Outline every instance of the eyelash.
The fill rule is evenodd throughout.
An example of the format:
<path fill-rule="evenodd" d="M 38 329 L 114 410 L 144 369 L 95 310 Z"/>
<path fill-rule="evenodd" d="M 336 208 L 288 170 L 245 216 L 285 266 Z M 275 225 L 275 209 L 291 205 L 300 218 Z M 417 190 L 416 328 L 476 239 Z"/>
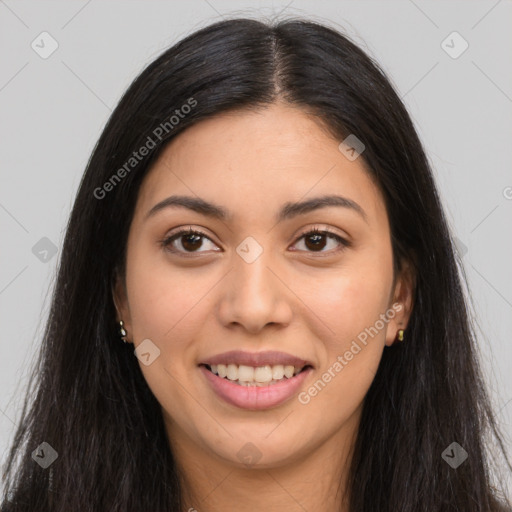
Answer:
<path fill-rule="evenodd" d="M 188 235 L 197 235 L 206 238 L 214 243 L 209 236 L 202 232 L 191 228 L 183 229 L 171 235 L 160 241 L 161 246 L 166 250 L 174 254 L 178 254 L 184 257 L 196 257 L 195 254 L 201 254 L 192 252 L 187 253 L 182 251 L 177 250 L 171 247 L 172 242 L 181 236 Z M 351 246 L 351 243 L 328 229 L 319 230 L 316 226 L 314 228 L 304 232 L 297 238 L 296 243 L 303 238 L 312 235 L 326 235 L 326 236 L 334 239 L 341 244 L 341 247 L 337 249 L 324 252 L 328 255 L 336 254 L 346 248 Z M 305 251 L 313 254 L 325 254 L 322 251 L 315 253 L 315 251 Z"/>

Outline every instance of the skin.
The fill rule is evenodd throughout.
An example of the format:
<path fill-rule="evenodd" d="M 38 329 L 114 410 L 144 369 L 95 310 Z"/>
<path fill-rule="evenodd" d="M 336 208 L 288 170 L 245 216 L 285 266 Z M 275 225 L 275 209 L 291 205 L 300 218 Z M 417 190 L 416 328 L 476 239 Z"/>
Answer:
<path fill-rule="evenodd" d="M 147 337 L 160 349 L 160 354 L 149 366 L 139 363 L 147 383 L 161 405 L 171 447 L 180 471 L 185 510 L 218 511 L 346 510 L 345 480 L 364 398 L 375 375 L 385 346 L 393 343 L 399 328 L 405 329 L 411 313 L 413 276 L 407 263 L 400 275 L 394 276 L 388 218 L 382 194 L 370 178 L 362 158 L 349 161 L 338 148 L 339 142 L 324 130 L 318 120 L 299 109 L 279 102 L 260 110 L 222 114 L 192 126 L 169 143 L 142 183 L 128 238 L 126 281 L 118 280 L 113 292 L 119 320 L 124 320 L 128 340 L 137 346 Z M 296 395 L 282 405 L 261 411 L 245 410 L 228 404 L 213 392 L 197 365 L 206 358 L 235 348 L 252 352 L 279 350 L 310 360 L 314 367 L 300 391 L 307 390 L 350 348 L 352 341 L 397 302 L 403 307 L 362 348 L 308 404 L 299 403 Z M 363 207 L 367 219 L 347 207 L 326 207 L 277 223 L 274 217 L 283 204 L 336 193 L 351 199 Z M 228 221 L 216 220 L 184 208 L 165 208 L 145 221 L 144 216 L 157 202 L 176 194 L 202 198 L 228 209 L 234 216 Z M 182 235 L 171 244 L 178 253 L 172 254 L 160 244 L 166 236 L 188 226 L 208 235 L 193 247 Z M 348 248 L 325 236 L 318 250 L 302 236 L 314 227 L 328 228 L 351 243 Z M 254 238 L 264 251 L 249 265 L 235 250 L 248 235 Z M 237 454 L 249 442 L 256 446 L 261 459 L 246 466 Z"/>

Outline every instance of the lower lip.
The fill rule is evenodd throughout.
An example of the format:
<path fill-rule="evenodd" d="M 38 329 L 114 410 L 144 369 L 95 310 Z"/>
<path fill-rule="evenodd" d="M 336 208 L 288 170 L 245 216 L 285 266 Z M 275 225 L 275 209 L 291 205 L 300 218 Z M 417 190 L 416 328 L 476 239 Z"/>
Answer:
<path fill-rule="evenodd" d="M 254 410 L 262 410 L 277 406 L 283 403 L 296 394 L 302 384 L 312 370 L 311 366 L 290 379 L 285 378 L 280 382 L 266 386 L 243 386 L 224 378 L 220 377 L 209 370 L 204 366 L 200 366 L 200 369 L 215 392 L 220 397 L 230 404 L 240 408 Z"/>

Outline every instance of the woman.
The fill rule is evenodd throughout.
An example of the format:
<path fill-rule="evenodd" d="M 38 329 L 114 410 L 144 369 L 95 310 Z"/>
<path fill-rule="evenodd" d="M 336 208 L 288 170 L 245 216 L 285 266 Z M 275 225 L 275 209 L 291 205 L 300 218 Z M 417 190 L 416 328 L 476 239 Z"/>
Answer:
<path fill-rule="evenodd" d="M 489 432 L 503 446 L 481 376 L 452 241 L 425 153 L 405 108 L 378 65 L 342 34 L 313 22 L 288 20 L 274 25 L 241 19 L 218 22 L 187 37 L 152 62 L 127 90 L 103 132 L 83 176 L 67 229 L 50 317 L 45 332 L 32 403 L 27 403 L 5 470 L 8 482 L 2 511 L 138 511 L 297 510 L 320 511 L 504 511 L 503 497 L 491 483 L 491 467 L 486 445 Z"/>

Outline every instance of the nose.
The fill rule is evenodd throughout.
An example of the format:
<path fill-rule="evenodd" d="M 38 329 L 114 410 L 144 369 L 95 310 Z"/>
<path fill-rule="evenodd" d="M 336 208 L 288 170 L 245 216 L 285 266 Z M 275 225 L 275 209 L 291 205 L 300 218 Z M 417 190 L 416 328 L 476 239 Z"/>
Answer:
<path fill-rule="evenodd" d="M 290 323 L 292 316 L 292 309 L 290 301 L 293 294 L 288 287 L 283 275 L 281 275 L 276 265 L 271 262 L 267 251 L 263 252 L 256 260 L 249 263 L 235 253 L 233 268 L 224 279 L 221 303 L 219 309 L 220 321 L 226 326 L 240 325 L 248 332 L 255 334 L 260 332 L 266 325 L 271 325 L 284 327 Z"/>

